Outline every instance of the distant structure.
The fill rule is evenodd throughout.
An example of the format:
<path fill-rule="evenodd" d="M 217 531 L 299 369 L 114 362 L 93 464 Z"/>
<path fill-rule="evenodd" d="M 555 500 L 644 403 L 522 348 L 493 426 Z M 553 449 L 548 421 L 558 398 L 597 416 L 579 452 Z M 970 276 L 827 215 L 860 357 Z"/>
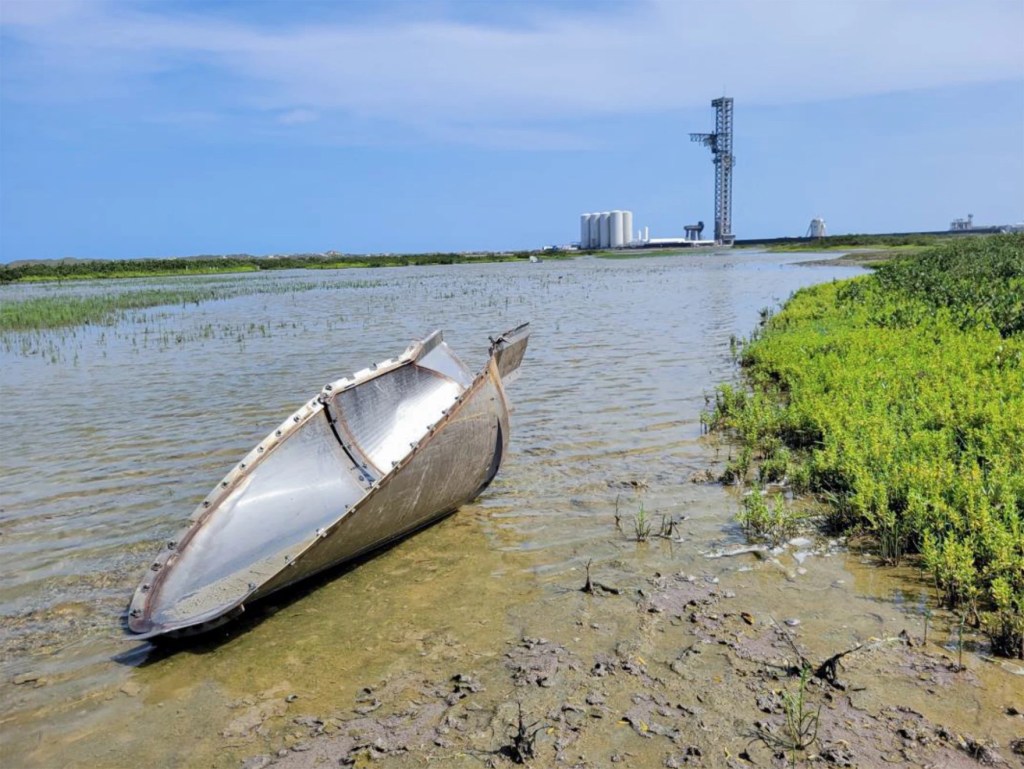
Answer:
<path fill-rule="evenodd" d="M 704 228 L 704 222 L 700 220 L 697 224 L 687 225 L 684 226 L 686 240 L 698 241 L 701 240 L 701 236 Z"/>
<path fill-rule="evenodd" d="M 816 238 L 821 238 L 825 237 L 827 233 L 825 220 L 821 218 L 813 218 L 808 226 L 805 237 Z"/>
<path fill-rule="evenodd" d="M 974 229 L 973 218 L 973 214 L 968 214 L 966 219 L 961 218 L 955 219 L 950 223 L 950 231 L 966 231 Z"/>
<path fill-rule="evenodd" d="M 731 244 L 735 239 L 731 225 L 732 181 L 732 171 L 735 161 L 733 154 L 733 99 L 729 97 L 722 97 L 712 101 L 711 105 L 716 109 L 716 125 L 714 133 L 690 133 L 691 141 L 702 143 L 711 149 L 715 166 L 715 241 L 725 244 Z"/>
<path fill-rule="evenodd" d="M 633 213 L 629 211 L 616 210 L 608 212 L 582 214 L 580 218 L 580 249 L 609 248 L 622 248 L 627 247 L 638 241 L 639 237 L 632 232 L 633 222 Z"/>

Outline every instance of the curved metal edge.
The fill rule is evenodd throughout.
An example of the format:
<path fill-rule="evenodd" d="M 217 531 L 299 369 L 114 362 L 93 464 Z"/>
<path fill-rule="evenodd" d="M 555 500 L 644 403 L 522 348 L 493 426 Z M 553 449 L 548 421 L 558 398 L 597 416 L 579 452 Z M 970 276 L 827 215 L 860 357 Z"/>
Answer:
<path fill-rule="evenodd" d="M 176 560 L 179 549 L 185 546 L 216 508 L 219 503 L 233 491 L 235 487 L 279 445 L 288 437 L 323 411 L 323 406 L 315 397 L 295 411 L 263 440 L 245 455 L 202 500 L 188 518 L 188 524 L 169 540 L 155 558 L 135 592 L 129 605 L 127 625 L 132 634 L 149 634 L 153 626 L 147 620 L 149 604 L 159 592 L 165 575 Z"/>
<path fill-rule="evenodd" d="M 389 359 L 325 386 L 319 395 L 299 408 L 244 457 L 200 503 L 189 517 L 189 525 L 158 554 L 149 569 L 156 574 L 148 581 L 144 578 L 130 601 L 127 624 L 133 638 L 140 640 L 171 634 L 180 635 L 190 628 L 196 628 L 195 633 L 204 632 L 197 627 L 204 624 L 212 629 L 244 609 L 244 602 L 275 578 L 270 577 L 232 605 L 218 608 L 200 617 L 172 626 L 155 627 L 146 620 L 148 604 L 158 592 L 164 576 L 175 561 L 178 548 L 184 546 L 200 527 L 218 503 L 276 447 L 293 432 L 325 410 L 325 401 L 336 392 L 363 383 L 416 360 L 428 353 L 444 340 L 441 331 L 435 331 L 424 339 L 413 343 L 398 358 Z M 483 369 L 445 412 L 441 420 L 429 427 L 424 437 L 411 447 L 411 451 L 370 486 L 359 500 L 352 505 L 331 525 L 320 529 L 298 550 L 291 563 L 298 561 L 319 539 L 330 535 L 343 519 L 355 513 L 379 487 L 404 468 L 428 441 L 452 419 L 488 376 L 493 376 L 506 416 L 510 408 L 502 383 L 500 364 L 501 353 L 508 345 L 525 341 L 529 331 L 527 322 L 491 341 L 490 356 Z M 390 539 L 372 545 L 357 556 L 386 545 Z M 454 510 L 440 511 L 432 521 L 450 514 Z M 274 592 L 293 583 L 287 582 L 269 592 Z M 489 485 L 490 480 L 479 489 L 474 498 Z M 412 533 L 404 532 L 391 539 Z"/>

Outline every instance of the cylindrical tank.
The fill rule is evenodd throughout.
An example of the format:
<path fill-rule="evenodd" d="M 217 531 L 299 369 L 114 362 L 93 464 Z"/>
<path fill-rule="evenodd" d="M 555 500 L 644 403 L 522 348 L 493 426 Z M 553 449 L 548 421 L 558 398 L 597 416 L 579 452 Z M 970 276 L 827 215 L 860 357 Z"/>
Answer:
<path fill-rule="evenodd" d="M 633 228 L 633 211 L 623 211 L 623 226 L 625 238 L 624 246 L 628 246 L 632 244 L 635 238 L 632 228 Z"/>
<path fill-rule="evenodd" d="M 586 249 L 589 247 L 590 227 L 590 218 L 593 214 L 587 213 L 581 215 L 580 220 L 580 249 Z"/>
<path fill-rule="evenodd" d="M 609 213 L 609 246 L 612 248 L 621 248 L 625 245 L 624 222 L 623 211 L 616 210 Z"/>
<path fill-rule="evenodd" d="M 599 216 L 599 239 L 598 248 L 610 248 L 610 212 L 602 212 Z"/>
<path fill-rule="evenodd" d="M 593 249 L 599 247 L 600 237 L 600 214 L 596 213 L 591 213 L 589 221 L 589 231 L 588 248 Z"/>

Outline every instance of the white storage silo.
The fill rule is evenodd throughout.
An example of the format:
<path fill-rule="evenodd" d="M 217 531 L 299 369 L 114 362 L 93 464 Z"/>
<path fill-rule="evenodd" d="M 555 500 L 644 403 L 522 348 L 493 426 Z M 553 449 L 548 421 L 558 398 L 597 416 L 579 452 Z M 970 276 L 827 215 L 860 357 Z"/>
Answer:
<path fill-rule="evenodd" d="M 612 248 L 622 248 L 625 242 L 624 229 L 624 216 L 621 210 L 610 211 L 609 220 L 609 246 Z"/>
<path fill-rule="evenodd" d="M 588 248 L 593 249 L 599 247 L 600 237 L 600 214 L 596 213 L 591 213 L 589 221 L 589 231 Z"/>
<path fill-rule="evenodd" d="M 599 239 L 598 248 L 609 248 L 610 242 L 610 212 L 602 212 L 599 216 Z"/>
<path fill-rule="evenodd" d="M 580 249 L 588 249 L 590 233 L 590 218 L 593 214 L 587 213 L 581 215 L 580 220 Z"/>
<path fill-rule="evenodd" d="M 635 235 L 633 232 L 633 211 L 623 211 L 623 226 L 625 238 L 625 246 L 631 245 L 635 239 Z"/>

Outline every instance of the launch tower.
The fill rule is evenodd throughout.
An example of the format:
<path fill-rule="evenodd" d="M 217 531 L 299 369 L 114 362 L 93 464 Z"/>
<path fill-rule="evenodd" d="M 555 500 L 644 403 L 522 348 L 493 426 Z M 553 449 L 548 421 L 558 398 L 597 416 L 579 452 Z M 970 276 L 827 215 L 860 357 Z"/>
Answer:
<path fill-rule="evenodd" d="M 734 165 L 733 146 L 733 99 L 729 97 L 722 97 L 712 101 L 711 105 L 716 109 L 716 124 L 714 133 L 690 133 L 691 141 L 700 142 L 711 149 L 715 171 L 715 241 L 731 244 L 735 238 L 732 232 L 731 221 L 732 187 L 732 170 Z"/>

